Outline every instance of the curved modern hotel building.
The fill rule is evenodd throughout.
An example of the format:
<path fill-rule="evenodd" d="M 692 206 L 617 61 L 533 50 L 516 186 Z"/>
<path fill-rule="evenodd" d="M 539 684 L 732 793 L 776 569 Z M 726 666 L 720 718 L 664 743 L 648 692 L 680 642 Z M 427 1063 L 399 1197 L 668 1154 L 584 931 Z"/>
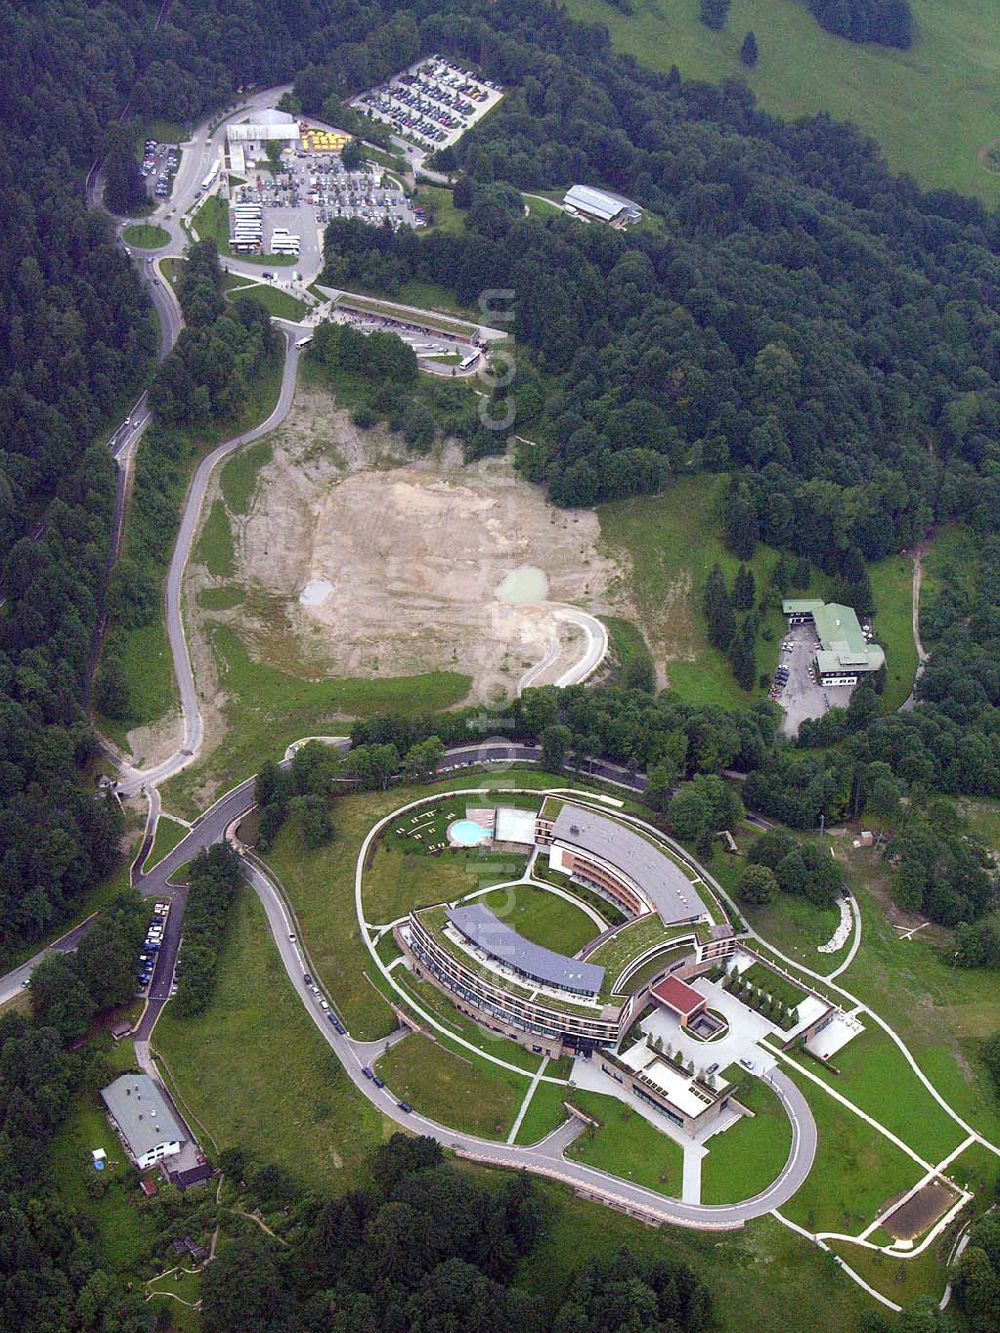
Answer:
<path fill-rule="evenodd" d="M 458 906 L 439 905 L 413 912 L 396 931 L 397 940 L 415 974 L 428 979 L 445 992 L 455 1005 L 482 1025 L 554 1057 L 565 1052 L 617 1046 L 645 996 L 613 991 L 622 973 L 620 954 L 613 974 L 596 960 L 569 958 L 526 940 L 481 904 Z M 645 837 L 606 815 L 549 797 L 522 836 L 549 858 L 549 866 L 611 902 L 631 919 L 657 913 L 664 928 L 663 945 L 689 945 L 690 953 L 673 968 L 705 964 L 733 950 L 736 944 L 728 927 L 712 929 L 711 918 L 695 887 L 681 867 Z M 496 829 L 510 828 L 497 811 Z"/>

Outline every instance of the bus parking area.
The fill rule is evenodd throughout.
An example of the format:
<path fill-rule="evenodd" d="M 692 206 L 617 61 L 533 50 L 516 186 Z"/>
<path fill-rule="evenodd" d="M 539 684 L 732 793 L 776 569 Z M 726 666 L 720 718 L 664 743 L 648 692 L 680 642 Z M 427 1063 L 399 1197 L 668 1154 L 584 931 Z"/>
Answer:
<path fill-rule="evenodd" d="M 299 256 L 303 268 L 312 272 L 321 268 L 322 230 L 332 218 L 356 219 L 373 226 L 420 225 L 420 220 L 400 182 L 369 163 L 356 170 L 345 170 L 338 154 L 286 150 L 277 171 L 252 168 L 245 183 L 232 186 L 229 202 L 230 247 L 237 253 Z"/>

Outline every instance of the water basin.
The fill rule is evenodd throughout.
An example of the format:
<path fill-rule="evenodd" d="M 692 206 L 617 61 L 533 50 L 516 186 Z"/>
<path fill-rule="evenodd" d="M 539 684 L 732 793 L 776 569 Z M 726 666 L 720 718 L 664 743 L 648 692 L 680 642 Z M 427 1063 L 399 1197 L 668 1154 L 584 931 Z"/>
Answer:
<path fill-rule="evenodd" d="M 548 599 L 548 579 L 543 569 L 529 565 L 525 565 L 509 571 L 495 591 L 495 596 L 499 601 L 514 605 L 540 603 Z"/>
<path fill-rule="evenodd" d="M 299 597 L 300 604 L 304 606 L 318 606 L 330 595 L 333 586 L 329 580 L 319 578 L 310 580 L 304 587 Z"/>
<path fill-rule="evenodd" d="M 479 845 L 491 836 L 490 831 L 473 819 L 463 818 L 454 821 L 447 827 L 447 836 L 452 844 L 465 847 L 469 847 Z"/>

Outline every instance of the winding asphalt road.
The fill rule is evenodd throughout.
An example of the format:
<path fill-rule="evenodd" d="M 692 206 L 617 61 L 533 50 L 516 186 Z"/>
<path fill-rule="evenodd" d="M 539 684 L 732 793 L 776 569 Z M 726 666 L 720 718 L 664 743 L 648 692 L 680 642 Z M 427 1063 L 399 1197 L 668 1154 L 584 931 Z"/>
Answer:
<path fill-rule="evenodd" d="M 779 1206 L 793 1194 L 811 1170 L 816 1143 L 815 1127 L 802 1093 L 777 1070 L 766 1076 L 788 1112 L 793 1129 L 792 1146 L 784 1170 L 765 1192 L 739 1204 L 714 1207 L 681 1203 L 578 1163 L 565 1161 L 561 1153 L 580 1129 L 571 1121 L 534 1148 L 505 1145 L 458 1133 L 399 1107 L 389 1089 L 377 1089 L 361 1070 L 372 1055 L 372 1045 L 335 1032 L 303 981 L 304 965 L 283 903 L 272 881 L 252 862 L 244 860 L 247 878 L 259 896 L 290 979 L 305 1007 L 359 1090 L 389 1119 L 432 1136 L 461 1155 L 496 1165 L 523 1168 L 564 1181 L 603 1200 L 655 1220 L 704 1228 L 732 1228 Z M 181 614 L 181 582 L 212 470 L 225 455 L 267 433 L 283 420 L 291 405 L 298 362 L 297 331 L 286 332 L 286 358 L 278 404 L 265 422 L 219 446 L 199 464 L 191 485 L 168 574 L 165 598 L 167 627 L 184 719 L 184 741 L 176 755 L 146 771 L 123 766 L 120 789 L 128 794 L 155 785 L 192 762 L 201 747 L 203 728 Z M 253 806 L 252 777 L 225 794 L 197 820 L 188 835 L 148 874 L 138 873 L 137 884 L 144 896 L 170 896 L 173 905 L 136 1040 L 146 1042 L 169 995 L 182 928 L 186 889 L 170 883 L 170 876 L 201 849 L 223 838 L 230 825 Z M 224 123 L 213 132 L 198 130 L 186 147 L 171 202 L 150 219 L 167 229 L 171 242 L 152 254 L 153 259 L 181 253 L 187 240 L 177 220 L 189 206 L 200 181 L 220 149 Z M 539 762 L 539 747 L 500 741 L 451 748 L 441 771 L 478 763 Z M 558 679 L 561 686 L 589 677 L 605 653 L 608 639 L 601 623 L 574 608 L 560 608 L 561 617 L 581 625 L 589 642 L 583 659 Z M 137 262 L 151 293 L 161 326 L 161 358 L 172 346 L 182 326 L 175 300 L 156 275 L 156 265 Z M 145 393 L 108 443 L 123 473 L 150 416 Z M 587 772 L 639 792 L 645 778 L 605 762 L 595 762 Z M 0 1003 L 18 993 L 44 951 L 0 980 Z M 50 947 L 71 951 L 89 927 L 88 920 Z M 231 115 L 274 100 L 275 90 L 266 90 Z M 231 260 L 229 269 L 259 277 L 260 269 Z M 546 661 L 527 675 L 535 680 L 551 663 Z"/>
<path fill-rule="evenodd" d="M 786 1203 L 806 1179 L 812 1167 L 817 1143 L 816 1128 L 806 1099 L 794 1083 L 777 1069 L 763 1076 L 781 1102 L 792 1125 L 792 1143 L 784 1168 L 764 1192 L 732 1205 L 690 1205 L 561 1156 L 564 1150 L 584 1127 L 574 1119 L 532 1147 L 505 1144 L 458 1132 L 414 1112 L 403 1112 L 390 1088 L 379 1089 L 362 1072 L 371 1059 L 373 1044 L 380 1050 L 386 1043 L 361 1043 L 336 1031 L 303 979 L 307 966 L 297 943 L 288 938 L 294 929 L 276 887 L 257 866 L 245 862 L 248 879 L 262 903 L 273 936 L 292 985 L 311 1018 L 357 1088 L 383 1115 L 409 1130 L 430 1136 L 458 1154 L 490 1165 L 519 1168 L 560 1180 L 619 1208 L 635 1211 L 652 1220 L 701 1229 L 733 1229 Z"/>
<path fill-rule="evenodd" d="M 783 1205 L 801 1185 L 811 1169 L 816 1149 L 816 1131 L 808 1105 L 798 1088 L 777 1069 L 765 1076 L 787 1112 L 792 1126 L 792 1144 L 786 1164 L 774 1182 L 760 1194 L 736 1204 L 715 1206 L 687 1204 L 562 1157 L 563 1150 L 580 1129 L 572 1122 L 532 1148 L 503 1144 L 456 1132 L 415 1113 L 402 1112 L 390 1090 L 376 1088 L 361 1070 L 386 1043 L 361 1042 L 335 1031 L 302 979 L 307 968 L 298 944 L 288 938 L 295 930 L 276 886 L 258 866 L 244 858 L 245 875 L 263 904 L 271 932 L 292 984 L 311 1017 L 361 1093 L 382 1113 L 403 1127 L 430 1135 L 445 1147 L 471 1159 L 498 1166 L 520 1168 L 560 1180 L 616 1207 L 631 1210 L 655 1221 L 705 1229 L 732 1229 Z M 169 994 L 182 927 L 185 890 L 169 882 L 172 875 L 203 848 L 223 838 L 229 826 L 253 808 L 253 777 L 226 793 L 198 819 L 183 840 L 147 874 L 139 874 L 137 886 L 145 897 L 169 897 L 173 904 L 145 1010 L 134 1039 L 147 1042 Z M 469 765 L 540 762 L 540 747 L 491 738 L 479 744 L 450 747 L 440 768 L 443 774 Z M 613 764 L 598 760 L 588 773 L 638 793 L 646 779 Z M 0 1003 L 17 993 L 44 952 L 0 980 Z M 89 925 L 88 921 L 51 947 L 73 949 Z M 385 1040 L 392 1042 L 406 1033 L 402 1029 Z"/>
<path fill-rule="evenodd" d="M 582 683 L 591 676 L 603 660 L 608 650 L 608 637 L 606 628 L 597 618 L 575 607 L 561 605 L 553 609 L 553 618 L 561 622 L 575 625 L 583 630 L 586 640 L 586 647 L 582 656 L 552 682 L 543 679 L 564 652 L 558 638 L 554 636 L 544 658 L 522 675 L 518 685 L 519 695 L 526 689 L 544 684 L 552 684 L 559 688 Z"/>
<path fill-rule="evenodd" d="M 189 489 L 166 579 L 164 616 L 183 721 L 183 738 L 177 751 L 162 762 L 147 769 L 136 768 L 116 758 L 120 770 L 119 789 L 126 796 L 156 786 L 194 762 L 202 746 L 204 729 L 183 621 L 181 598 L 183 579 L 212 471 L 226 455 L 274 430 L 286 417 L 292 404 L 300 352 L 296 344 L 310 325 L 283 325 L 286 350 L 279 400 L 266 421 L 220 445 L 199 463 Z M 181 312 L 172 291 L 158 277 L 158 260 L 183 254 L 189 239 L 178 221 L 194 202 L 205 174 L 222 151 L 228 121 L 252 109 L 275 104 L 285 89 L 280 86 L 257 93 L 213 127 L 200 126 L 184 146 L 171 197 L 148 220 L 166 229 L 169 243 L 135 257 L 139 272 L 148 285 L 161 327 L 161 359 L 170 351 L 182 327 Z M 608 640 L 604 626 L 593 617 L 573 607 L 558 607 L 556 618 L 581 626 L 587 639 L 585 653 L 554 682 L 561 687 L 582 682 L 592 674 L 606 653 Z M 113 557 L 117 553 L 123 525 L 128 463 L 149 420 L 147 394 L 142 395 L 124 426 L 112 437 L 111 450 L 120 467 Z M 520 690 L 539 679 L 558 657 L 558 646 L 554 657 L 550 654 L 521 680 Z M 261 266 L 231 258 L 227 263 L 229 271 L 260 279 Z M 100 178 L 97 172 L 88 187 L 94 204 L 100 197 Z M 309 284 L 317 274 L 302 272 L 302 280 Z"/>
<path fill-rule="evenodd" d="M 178 688 L 184 727 L 184 737 L 180 749 L 158 765 L 142 771 L 122 763 L 119 790 L 132 795 L 144 786 L 155 786 L 190 764 L 197 756 L 203 742 L 203 725 L 182 616 L 181 595 L 183 577 L 198 524 L 211 473 L 220 461 L 235 450 L 269 433 L 286 417 L 293 400 L 299 355 L 293 335 L 284 331 L 286 343 L 284 368 L 278 401 L 270 415 L 256 427 L 221 444 L 200 462 L 191 482 L 168 571 L 165 592 L 165 622 Z"/>

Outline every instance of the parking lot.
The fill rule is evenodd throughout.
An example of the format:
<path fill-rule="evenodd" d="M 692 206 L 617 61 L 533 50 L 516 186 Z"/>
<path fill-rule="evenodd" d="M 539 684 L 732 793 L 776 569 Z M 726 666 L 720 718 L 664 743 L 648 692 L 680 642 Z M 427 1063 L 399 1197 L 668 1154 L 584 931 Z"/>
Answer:
<path fill-rule="evenodd" d="M 234 208 L 248 203 L 261 206 L 262 252 L 270 254 L 276 229 L 299 237 L 299 258 L 304 271 L 315 272 L 321 267 L 322 229 L 334 217 L 356 218 L 375 226 L 424 225 L 398 181 L 371 166 L 351 171 L 344 170 L 339 154 L 305 152 L 300 149 L 284 153 L 281 171 L 274 173 L 252 169 L 246 184 L 234 187 L 230 200 L 230 232 L 234 233 Z"/>
<path fill-rule="evenodd" d="M 795 736 L 803 720 L 821 716 L 832 707 L 846 707 L 854 688 L 850 686 L 822 686 L 817 679 L 815 669 L 815 655 L 819 645 L 814 627 L 810 624 L 805 624 L 786 631 L 780 644 L 778 668 L 787 668 L 787 679 L 779 688 L 772 690 L 772 694 L 785 712 L 781 727 L 782 735 Z"/>
<path fill-rule="evenodd" d="M 503 98 L 503 91 L 498 85 L 466 70 L 459 64 L 436 55 L 419 61 L 381 85 L 355 97 L 349 105 L 371 118 L 391 125 L 399 135 L 428 151 L 449 146 Z"/>
<path fill-rule="evenodd" d="M 153 140 L 146 140 L 144 146 L 144 154 L 140 170 L 146 181 L 147 192 L 150 197 L 161 201 L 169 195 L 179 163 L 179 151 L 176 145 L 159 143 Z"/>

